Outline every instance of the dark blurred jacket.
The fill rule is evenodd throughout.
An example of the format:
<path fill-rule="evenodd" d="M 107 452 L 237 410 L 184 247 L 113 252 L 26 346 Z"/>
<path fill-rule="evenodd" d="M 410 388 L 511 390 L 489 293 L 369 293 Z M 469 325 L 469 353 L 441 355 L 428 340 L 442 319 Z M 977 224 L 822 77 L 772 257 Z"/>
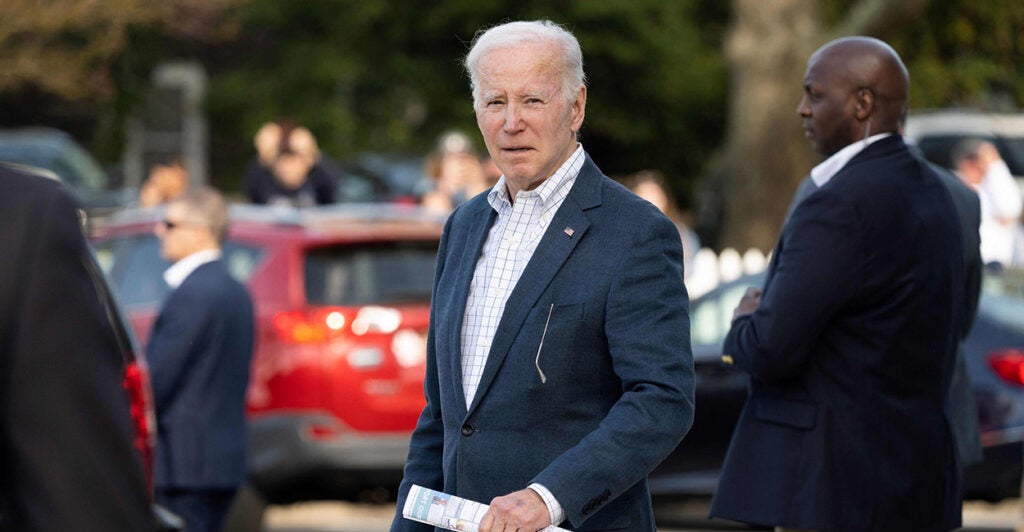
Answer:
<path fill-rule="evenodd" d="M 0 262 L 0 530 L 29 531 L 137 531 L 154 529 L 140 455 L 134 448 L 127 393 L 122 385 L 125 368 L 121 350 L 96 285 L 98 272 L 83 235 L 75 202 L 60 183 L 0 167 L 0 245 L 5 257 Z"/>
<path fill-rule="evenodd" d="M 899 136 L 889 136 L 866 147 L 824 185 L 797 205 L 775 248 L 758 311 L 735 320 L 722 350 L 752 376 L 750 394 L 734 433 L 710 512 L 712 516 L 756 524 L 834 531 L 949 531 L 961 522 L 960 471 L 948 405 L 963 308 L 963 245 L 950 194 L 932 169 L 911 154 Z"/>
<path fill-rule="evenodd" d="M 253 347 L 253 307 L 246 288 L 231 277 L 222 261 L 218 260 L 198 266 L 167 298 L 154 325 L 147 349 L 158 427 L 158 441 L 155 466 L 155 483 L 158 489 L 230 489 L 242 484 L 246 476 L 247 431 L 245 417 L 245 399 Z"/>
<path fill-rule="evenodd" d="M 260 163 L 258 159 L 254 159 L 247 167 L 244 174 L 244 188 L 249 201 L 256 204 L 264 204 L 287 203 L 297 207 L 306 205 L 307 201 L 303 196 L 312 200 L 314 205 L 334 204 L 338 183 L 343 177 L 342 172 L 335 164 L 326 159 L 321 159 L 309 171 L 306 182 L 297 189 L 288 189 L 280 185 L 270 169 Z"/>

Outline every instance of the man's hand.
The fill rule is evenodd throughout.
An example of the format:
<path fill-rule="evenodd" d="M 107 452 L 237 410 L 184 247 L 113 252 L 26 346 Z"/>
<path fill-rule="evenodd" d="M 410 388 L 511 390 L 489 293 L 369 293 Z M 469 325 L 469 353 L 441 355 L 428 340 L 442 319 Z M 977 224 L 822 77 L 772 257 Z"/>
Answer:
<path fill-rule="evenodd" d="M 753 287 L 748 287 L 741 300 L 735 309 L 732 320 L 734 321 L 744 316 L 751 314 L 756 311 L 759 307 L 761 300 L 762 291 L 760 289 Z"/>
<path fill-rule="evenodd" d="M 551 519 L 548 509 L 540 495 L 528 488 L 507 495 L 495 498 L 491 501 L 489 510 L 483 517 L 479 527 L 480 532 L 535 532 L 551 525 Z"/>

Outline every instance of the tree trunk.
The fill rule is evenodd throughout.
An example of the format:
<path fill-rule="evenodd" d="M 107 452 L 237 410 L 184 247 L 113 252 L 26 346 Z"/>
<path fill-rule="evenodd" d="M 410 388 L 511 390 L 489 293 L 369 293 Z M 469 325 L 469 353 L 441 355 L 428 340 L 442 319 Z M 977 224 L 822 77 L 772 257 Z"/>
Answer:
<path fill-rule="evenodd" d="M 733 23 L 725 42 L 725 55 L 730 65 L 731 87 L 728 123 L 724 147 L 712 163 L 707 177 L 721 207 L 717 222 L 721 225 L 716 247 L 757 248 L 767 251 L 774 246 L 787 207 L 798 183 L 820 159 L 803 137 L 800 118 L 795 111 L 800 99 L 807 60 L 811 53 L 830 39 L 843 35 L 864 34 L 882 34 L 902 16 L 913 15 L 926 5 L 925 0 L 860 0 L 847 10 L 845 18 L 831 28 L 824 26 L 817 0 L 733 0 Z"/>

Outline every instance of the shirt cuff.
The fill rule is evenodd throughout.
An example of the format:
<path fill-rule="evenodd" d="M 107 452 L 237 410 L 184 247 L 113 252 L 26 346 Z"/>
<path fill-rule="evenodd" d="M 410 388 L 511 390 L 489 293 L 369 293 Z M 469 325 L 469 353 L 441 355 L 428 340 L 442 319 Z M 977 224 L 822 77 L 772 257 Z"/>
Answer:
<path fill-rule="evenodd" d="M 527 487 L 540 495 L 548 509 L 551 519 L 551 524 L 556 526 L 562 523 L 565 519 L 565 513 L 559 502 L 555 498 L 551 492 L 545 487 L 538 483 L 532 483 Z"/>

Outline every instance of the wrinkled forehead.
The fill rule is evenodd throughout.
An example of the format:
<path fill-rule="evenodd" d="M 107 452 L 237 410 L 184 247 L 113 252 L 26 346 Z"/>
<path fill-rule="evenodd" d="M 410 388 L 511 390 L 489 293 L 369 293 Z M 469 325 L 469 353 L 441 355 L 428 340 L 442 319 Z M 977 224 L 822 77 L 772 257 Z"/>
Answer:
<path fill-rule="evenodd" d="M 523 79 L 527 76 L 549 77 L 559 71 L 559 65 L 557 49 L 552 43 L 539 41 L 521 43 L 517 45 L 490 49 L 481 57 L 479 65 L 480 80 L 485 82 L 497 80 L 508 80 Z"/>

